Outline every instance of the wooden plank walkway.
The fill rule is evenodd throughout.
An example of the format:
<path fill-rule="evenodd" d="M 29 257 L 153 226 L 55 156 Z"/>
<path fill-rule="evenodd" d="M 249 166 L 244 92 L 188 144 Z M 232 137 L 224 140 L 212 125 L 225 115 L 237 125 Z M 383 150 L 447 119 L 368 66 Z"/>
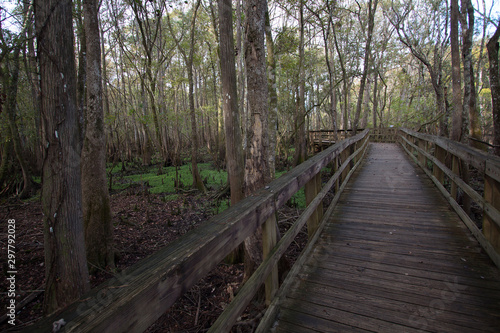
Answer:
<path fill-rule="evenodd" d="M 339 203 L 302 270 L 280 308 L 278 321 L 272 331 L 283 332 L 500 332 L 500 272 L 481 249 L 460 220 L 428 178 L 405 154 L 397 144 L 371 143 L 365 160 L 342 195 Z"/>

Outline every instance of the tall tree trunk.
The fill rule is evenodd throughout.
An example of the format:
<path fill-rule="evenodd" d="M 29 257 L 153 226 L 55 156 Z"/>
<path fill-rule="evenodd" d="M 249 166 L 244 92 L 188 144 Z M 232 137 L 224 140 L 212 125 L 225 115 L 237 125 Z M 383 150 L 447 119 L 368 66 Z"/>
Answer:
<path fill-rule="evenodd" d="M 218 0 L 219 17 L 220 27 L 220 59 L 222 94 L 222 107 L 223 111 L 226 148 L 226 159 L 230 190 L 231 206 L 240 201 L 245 197 L 244 188 L 245 175 L 244 158 L 242 143 L 241 118 L 238 106 L 237 81 L 236 75 L 232 19 L 232 0 Z M 244 251 L 243 245 L 233 251 L 226 259 L 227 262 L 232 263 L 241 262 Z"/>
<path fill-rule="evenodd" d="M 243 146 L 245 150 L 247 147 L 246 137 L 247 131 L 247 114 L 245 104 L 245 95 L 246 93 L 245 76 L 244 60 L 245 56 L 244 47 L 243 29 L 243 25 L 241 20 L 242 16 L 242 9 L 241 0 L 236 0 L 236 50 L 238 50 L 236 55 L 237 69 L 237 82 L 239 101 L 239 108 L 241 116 L 243 139 Z"/>
<path fill-rule="evenodd" d="M 462 45 L 462 55 L 464 71 L 464 84 L 463 117 L 462 133 L 465 138 L 467 132 L 471 138 L 481 140 L 482 138 L 480 119 L 480 113 L 477 104 L 477 98 L 476 94 L 474 70 L 472 54 L 474 27 L 474 9 L 470 0 L 461 0 L 462 13 L 461 18 L 462 36 L 463 40 Z M 478 142 L 473 140 L 469 140 L 469 144 L 477 148 L 481 148 L 482 145 Z"/>
<path fill-rule="evenodd" d="M 337 128 L 338 130 L 337 121 L 336 96 L 335 90 L 334 73 L 334 69 L 331 62 L 330 57 L 330 51 L 333 58 L 333 50 L 332 50 L 329 42 L 330 30 L 333 25 L 333 19 L 332 21 L 333 13 L 333 9 L 330 5 L 328 0 L 326 2 L 328 9 L 328 15 L 329 17 L 326 32 L 323 28 L 323 35 L 325 51 L 325 58 L 327 66 L 328 71 L 329 83 L 329 87 L 330 101 L 329 110 L 330 116 L 332 120 L 332 128 L 331 128 L 334 132 L 334 139 L 337 140 Z"/>
<path fill-rule="evenodd" d="M 348 91 L 348 83 L 347 72 L 344 59 L 338 42 L 336 30 L 334 24 L 332 24 L 332 29 L 334 37 L 334 42 L 342 72 L 343 92 L 343 108 L 342 112 L 343 116 L 343 129 L 345 132 L 348 128 L 348 105 L 347 101 Z"/>
<path fill-rule="evenodd" d="M 236 78 L 235 60 L 233 34 L 232 19 L 232 0 L 218 0 L 220 31 L 220 57 L 223 111 L 224 117 L 224 125 L 226 141 L 226 156 L 229 179 L 232 206 L 244 198 L 244 156 L 242 148 L 242 139 L 240 110 L 238 108 L 238 100 Z"/>
<path fill-rule="evenodd" d="M 453 96 L 452 100 L 453 104 L 452 127 L 451 139 L 457 141 L 461 141 L 462 135 L 462 125 L 463 121 L 462 119 L 463 107 L 461 79 L 459 39 L 458 27 L 459 19 L 459 13 L 458 0 L 451 0 L 450 13 L 450 38 L 451 50 L 452 72 L 452 80 Z"/>
<path fill-rule="evenodd" d="M 40 75 L 42 127 L 45 155 L 42 179 L 42 204 L 44 227 L 45 269 L 45 288 L 44 313 L 49 314 L 73 302 L 89 289 L 89 278 L 85 253 L 81 200 L 82 199 L 80 165 L 80 136 L 76 95 L 76 70 L 74 58 L 73 28 L 72 21 L 72 5 L 70 1 L 54 0 L 35 0 L 35 16 Z"/>
<path fill-rule="evenodd" d="M 269 122 L 268 120 L 269 128 L 269 167 L 271 179 L 275 177 L 275 163 L 277 139 L 278 121 L 278 100 L 276 74 L 276 63 L 274 51 L 274 44 L 272 34 L 268 7 L 266 8 L 265 29 L 267 53 L 268 74 L 269 102 Z"/>
<path fill-rule="evenodd" d="M 304 0 L 300 0 L 299 9 L 299 27 L 300 31 L 299 42 L 299 57 L 298 80 L 299 84 L 298 89 L 298 94 L 296 102 L 295 134 L 295 148 L 294 165 L 299 165 L 307 159 L 306 123 L 305 114 L 305 61 L 304 30 L 305 26 L 304 17 Z"/>
<path fill-rule="evenodd" d="M 377 70 L 374 74 L 374 80 L 373 99 L 373 125 L 372 123 L 373 128 L 377 128 L 377 122 L 378 102 L 378 92 L 377 88 L 378 84 L 378 72 Z"/>
<path fill-rule="evenodd" d="M 378 5 L 378 0 L 368 0 L 368 25 L 367 38 L 365 46 L 364 62 L 363 67 L 363 71 L 361 79 L 357 103 L 354 121 L 353 124 L 353 135 L 356 134 L 361 113 L 362 106 L 363 100 L 363 96 L 365 89 L 366 81 L 370 64 L 370 59 L 372 39 L 373 38 L 374 22 L 375 13 Z"/>
<path fill-rule="evenodd" d="M 103 105 L 103 97 L 101 63 L 101 48 L 98 15 L 98 0 L 83 0 L 85 32 L 87 49 L 86 61 L 87 86 L 86 111 L 84 115 L 85 123 L 85 134 L 82 153 L 81 169 L 82 179 L 82 204 L 87 261 L 92 265 L 90 269 L 92 273 L 98 268 L 114 267 L 113 229 L 109 195 L 106 183 L 106 150 Z"/>
<path fill-rule="evenodd" d="M 19 76 L 20 58 L 21 42 L 18 41 L 14 46 L 12 62 L 13 62 L 12 72 L 10 73 L 10 80 L 6 77 L 5 81 L 7 82 L 6 87 L 7 85 L 6 111 L 8 118 L 10 133 L 10 137 L 15 155 L 21 168 L 23 179 L 23 189 L 19 194 L 19 198 L 24 199 L 30 196 L 34 185 L 32 180 L 32 176 L 23 154 L 21 142 L 19 135 L 19 130 L 16 121 L 16 115 L 17 97 Z M 6 59 L 8 63 L 10 58 L 7 55 Z"/>
<path fill-rule="evenodd" d="M 490 87 L 491 91 L 494 132 L 493 144 L 495 145 L 494 155 L 500 156 L 500 77 L 499 54 L 500 23 L 499 21 L 495 32 L 488 42 L 487 45 L 489 64 Z"/>
<path fill-rule="evenodd" d="M 264 31 L 265 23 L 265 13 L 267 6 L 267 0 L 248 0 L 246 4 L 246 15 L 247 19 L 246 30 L 245 56 L 250 120 L 251 125 L 248 131 L 248 146 L 245 170 L 246 195 L 249 195 L 265 185 L 270 179 L 268 163 L 268 92 L 266 70 Z M 248 278 L 262 258 L 261 231 L 245 240 L 245 276 Z"/>
<path fill-rule="evenodd" d="M 192 147 L 191 154 L 191 158 L 193 181 L 193 188 L 197 189 L 202 192 L 206 192 L 206 189 L 201 178 L 197 165 L 198 161 L 198 139 L 197 126 L 194 97 L 193 63 L 195 42 L 195 25 L 198 8 L 199 8 L 201 1 L 197 0 L 194 6 L 193 16 L 191 21 L 190 44 L 190 49 L 188 58 L 186 63 L 188 72 L 189 90 L 189 102 L 191 125 L 191 142 Z"/>
<path fill-rule="evenodd" d="M 27 36 L 28 62 L 27 66 L 28 68 L 27 73 L 31 86 L 31 91 L 35 112 L 35 120 L 36 134 L 35 145 L 36 167 L 36 174 L 41 174 L 41 172 L 43 161 L 43 148 L 40 140 L 41 136 L 40 109 L 40 92 L 39 81 L 37 76 L 38 72 L 38 68 L 36 59 L 35 46 L 34 26 L 31 18 L 28 22 L 26 29 Z M 25 1 L 24 4 L 25 8 L 25 12 L 30 12 L 31 1 Z"/>

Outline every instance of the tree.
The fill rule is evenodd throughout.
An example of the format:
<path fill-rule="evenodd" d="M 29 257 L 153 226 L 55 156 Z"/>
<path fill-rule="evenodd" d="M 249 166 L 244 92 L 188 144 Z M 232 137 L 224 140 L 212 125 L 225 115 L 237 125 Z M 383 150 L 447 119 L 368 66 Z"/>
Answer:
<path fill-rule="evenodd" d="M 193 65 L 195 44 L 196 24 L 196 18 L 198 10 L 200 6 L 201 0 L 197 0 L 193 5 L 193 12 L 190 27 L 190 47 L 188 55 L 181 45 L 181 40 L 176 38 L 169 18 L 168 19 L 168 23 L 174 39 L 187 67 L 189 87 L 188 97 L 190 114 L 191 128 L 191 164 L 193 179 L 193 188 L 197 189 L 202 192 L 206 192 L 206 189 L 201 178 L 197 165 L 198 155 L 198 137 L 197 128 L 196 111 L 194 97 L 194 86 Z"/>
<path fill-rule="evenodd" d="M 44 312 L 49 314 L 79 298 L 82 294 L 89 290 L 89 278 L 85 253 L 81 205 L 82 199 L 80 165 L 80 136 L 76 98 L 76 73 L 74 55 L 72 16 L 72 5 L 70 1 L 56 0 L 36 0 L 34 4 L 35 10 L 35 21 L 40 72 L 42 128 L 42 141 L 45 147 L 45 154 L 42 177 L 42 207 L 43 211 L 46 279 L 45 286 Z"/>
<path fill-rule="evenodd" d="M 474 31 L 474 9 L 470 0 L 461 0 L 461 10 L 460 21 L 462 32 L 462 56 L 464 72 L 464 78 L 463 113 L 462 118 L 463 122 L 462 129 L 462 134 L 464 137 L 468 134 L 472 138 L 480 140 L 482 139 L 482 134 L 480 120 L 480 114 L 477 105 L 477 100 L 475 84 L 474 67 L 472 56 L 473 39 Z M 470 144 L 479 148 L 482 146 L 476 141 L 470 140 Z"/>
<path fill-rule="evenodd" d="M 295 148 L 294 165 L 299 165 L 307 159 L 307 150 L 305 126 L 306 119 L 305 102 L 305 58 L 304 31 L 305 27 L 304 16 L 304 0 L 299 0 L 299 27 L 300 31 L 299 40 L 299 53 L 298 76 L 298 89 L 296 101 L 295 133 Z"/>
<path fill-rule="evenodd" d="M 278 124 L 277 120 L 278 114 L 278 103 L 276 62 L 272 32 L 269 13 L 269 9 L 266 7 L 265 30 L 267 54 L 268 73 L 269 103 L 269 169 L 271 178 L 275 177 L 276 146 L 277 144 L 277 132 Z"/>
<path fill-rule="evenodd" d="M 238 107 L 237 81 L 236 74 L 232 20 L 232 5 L 231 0 L 218 0 L 220 43 L 220 59 L 222 94 L 222 105 L 224 120 L 225 139 L 226 149 L 226 161 L 230 190 L 231 206 L 242 200 L 245 196 L 244 189 L 245 175 L 243 146 L 242 141 L 241 120 L 240 111 Z M 232 263 L 237 262 L 242 260 L 241 255 L 245 249 L 241 246 L 228 256 L 227 261 Z"/>
<path fill-rule="evenodd" d="M 357 103 L 356 111 L 353 126 L 353 134 L 356 134 L 360 117 L 363 100 L 363 95 L 365 91 L 365 87 L 368 74 L 368 70 L 370 65 L 370 57 L 372 44 L 374 25 L 374 21 L 376 9 L 378 4 L 378 0 L 369 0 L 367 6 L 368 4 L 368 24 L 367 37 L 365 46 L 363 67 L 363 71 L 361 79 Z"/>
<path fill-rule="evenodd" d="M 492 110 L 494 130 L 493 144 L 495 145 L 494 155 L 500 156 L 500 77 L 499 54 L 500 20 L 495 32 L 489 40 L 487 44 L 489 67 L 489 72 L 492 106 Z"/>
<path fill-rule="evenodd" d="M 13 69 L 10 75 L 5 75 L 3 82 L 4 81 L 7 93 L 6 104 L 6 111 L 8 118 L 10 133 L 10 138 L 15 155 L 20 165 L 23 178 L 23 188 L 19 194 L 19 198 L 22 199 L 29 197 L 34 186 L 31 173 L 23 155 L 20 137 L 18 127 L 16 121 L 16 113 L 18 85 L 19 77 L 20 55 L 20 51 L 22 46 L 22 42 L 18 40 L 13 47 L 13 57 L 12 61 L 13 65 Z M 7 54 L 6 59 L 7 64 L 11 62 Z M 4 76 L 4 73 L 0 73 L 0 77 Z"/>
<path fill-rule="evenodd" d="M 5 93 L 0 98 L 0 114 L 2 110 L 3 99 L 5 99 L 6 111 L 8 122 L 8 142 L 5 146 L 2 162 L 0 169 L 0 186 L 2 186 L 7 175 L 7 163 L 10 158 L 10 149 L 12 146 L 16 158 L 20 166 L 23 179 L 23 188 L 19 194 L 19 199 L 24 199 L 30 196 L 35 185 L 32 179 L 32 174 L 24 156 L 20 135 L 16 119 L 16 114 L 20 66 L 20 53 L 26 42 L 25 35 L 31 25 L 32 7 L 25 5 L 22 32 L 18 35 L 13 35 L 12 41 L 10 46 L 4 35 L 4 32 L 0 23 L 0 40 L 3 42 L 0 50 L 0 58 L 5 64 L 4 68 L 0 67 L 0 82 L 3 84 Z"/>
<path fill-rule="evenodd" d="M 422 17 L 411 17 L 412 10 L 411 7 L 402 8 L 392 7 L 392 15 L 386 12 L 386 15 L 391 23 L 396 29 L 400 42 L 408 48 L 413 56 L 421 62 L 427 69 L 434 92 L 437 112 L 435 119 L 440 120 L 439 130 L 441 135 L 448 136 L 448 103 L 446 97 L 446 92 L 445 85 L 443 81 L 443 62 L 447 51 L 448 37 L 448 15 L 445 15 L 445 23 L 441 23 L 441 7 L 427 4 L 420 9 L 425 12 L 425 20 L 431 17 L 430 21 L 432 25 L 424 27 L 422 23 Z M 433 44 L 431 47 L 427 48 L 426 40 L 431 40 Z"/>
<path fill-rule="evenodd" d="M 105 131 L 103 108 L 102 69 L 101 68 L 101 47 L 98 17 L 98 0 L 83 0 L 84 19 L 86 43 L 86 107 L 84 115 L 85 123 L 84 140 L 82 154 L 82 204 L 86 251 L 88 263 L 92 265 L 91 272 L 97 268 L 114 268 L 113 228 L 109 196 L 106 179 L 106 154 Z"/>
<path fill-rule="evenodd" d="M 452 0 L 450 8 L 450 39 L 451 49 L 452 71 L 452 77 L 453 95 L 452 102 L 453 106 L 451 139 L 457 141 L 461 141 L 462 135 L 462 121 L 463 105 L 462 96 L 460 59 L 459 38 L 458 26 L 459 20 L 459 13 L 458 0 Z"/>
<path fill-rule="evenodd" d="M 248 0 L 246 6 L 245 57 L 250 125 L 247 135 L 248 147 L 245 168 L 245 187 L 247 195 L 251 194 L 265 185 L 270 179 L 268 163 L 268 93 L 266 69 L 264 32 L 265 26 L 265 13 L 267 6 L 266 0 Z M 249 277 L 257 265 L 262 259 L 262 249 L 259 240 L 259 231 L 255 235 L 248 237 L 245 241 L 245 276 Z"/>
<path fill-rule="evenodd" d="M 226 141 L 226 160 L 229 179 L 231 202 L 231 206 L 244 198 L 244 177 L 245 173 L 244 164 L 244 156 L 242 146 L 242 138 L 240 112 L 238 108 L 238 101 L 236 77 L 232 17 L 233 13 L 231 0 L 218 0 L 219 17 L 220 27 L 220 59 L 221 73 L 222 95 L 222 103 L 224 118 L 224 125 Z"/>

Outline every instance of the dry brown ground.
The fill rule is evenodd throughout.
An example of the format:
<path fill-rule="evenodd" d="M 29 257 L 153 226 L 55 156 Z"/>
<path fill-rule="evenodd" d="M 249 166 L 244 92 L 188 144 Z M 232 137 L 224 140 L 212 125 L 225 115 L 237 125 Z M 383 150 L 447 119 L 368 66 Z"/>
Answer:
<path fill-rule="evenodd" d="M 204 198 L 196 195 L 180 195 L 178 199 L 165 202 L 162 195 L 146 194 L 123 191 L 112 196 L 112 203 L 115 245 L 120 254 L 116 269 L 121 270 L 148 256 L 194 228 L 212 215 L 213 211 Z M 36 201 L 28 203 L 13 201 L 0 205 L 0 242 L 2 253 L 3 276 L 7 274 L 6 255 L 7 251 L 6 220 L 15 218 L 16 224 L 17 304 L 33 295 L 38 295 L 16 314 L 16 329 L 33 322 L 42 317 L 42 309 L 44 278 L 44 261 L 42 216 L 40 203 Z M 243 276 L 243 265 L 230 265 L 221 264 L 182 297 L 159 319 L 146 332 L 205 332 L 217 318 L 238 288 Z M 242 316 L 233 331 L 238 332 L 250 332 L 257 323 L 263 309 L 261 305 L 253 303 Z M 292 261 L 306 241 L 306 234 L 302 233 L 286 256 Z M 0 281 L 0 303 L 2 307 L 0 316 L 4 314 L 7 300 L 7 279 L 3 277 Z M 93 288 L 104 281 L 112 275 L 103 271 L 90 278 Z M 293 208 L 286 208 L 282 213 L 283 229 L 297 210 Z M 0 324 L 0 331 L 8 330 L 11 326 L 5 321 Z"/>

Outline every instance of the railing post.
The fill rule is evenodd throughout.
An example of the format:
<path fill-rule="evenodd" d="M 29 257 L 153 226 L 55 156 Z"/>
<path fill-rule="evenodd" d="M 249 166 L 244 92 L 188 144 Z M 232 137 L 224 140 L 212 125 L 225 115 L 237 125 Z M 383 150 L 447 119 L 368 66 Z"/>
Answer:
<path fill-rule="evenodd" d="M 435 145 L 435 152 L 434 154 L 437 160 L 439 160 L 445 166 L 446 152 L 444 149 L 437 145 Z M 438 179 L 441 184 L 444 184 L 444 173 L 438 166 L 434 164 L 433 167 L 433 175 Z"/>
<path fill-rule="evenodd" d="M 317 172 L 319 173 L 313 176 L 309 182 L 305 185 L 305 189 L 306 205 L 309 205 L 314 199 L 319 192 L 321 188 L 321 172 Z M 320 206 L 314 212 L 309 219 L 307 223 L 308 231 L 308 238 L 311 239 L 316 231 L 319 225 L 320 219 L 318 212 L 320 207 L 322 208 L 322 204 Z M 317 181 L 319 177 L 319 182 Z"/>
<path fill-rule="evenodd" d="M 348 159 L 349 155 L 349 150 L 350 148 L 348 147 L 341 152 L 341 161 L 340 165 L 341 165 Z M 342 184 L 346 178 L 350 170 L 350 164 L 348 164 L 344 169 L 342 172 L 341 183 Z"/>
<path fill-rule="evenodd" d="M 426 168 L 426 165 L 427 159 L 423 153 L 418 152 L 418 158 L 420 163 L 421 163 L 424 168 Z M 418 142 L 418 146 L 421 150 L 426 151 L 426 141 L 419 139 Z"/>
<path fill-rule="evenodd" d="M 339 169 L 340 163 L 340 159 L 338 155 L 335 157 L 334 164 L 334 174 Z M 340 177 L 338 177 L 335 183 L 335 193 L 338 193 L 340 185 Z"/>
<path fill-rule="evenodd" d="M 500 254 L 500 229 L 496 223 L 491 218 L 487 213 L 483 213 L 483 234 L 493 247 L 496 252 Z M 484 199 L 494 207 L 498 210 L 500 210 L 500 183 L 493 178 L 485 174 L 484 179 Z"/>
<path fill-rule="evenodd" d="M 263 235 L 263 259 L 266 259 L 271 251 L 277 243 L 277 237 L 276 212 L 274 212 L 266 221 L 263 225 L 262 231 Z M 266 304 L 269 305 L 273 299 L 275 294 L 279 288 L 278 271 L 278 266 L 276 265 L 268 276 L 265 282 L 265 288 Z"/>
<path fill-rule="evenodd" d="M 317 215 L 317 219 L 318 227 L 321 222 L 323 218 L 323 202 L 320 202 L 316 210 Z M 322 188 L 322 183 L 321 172 L 319 172 L 316 176 L 316 195 L 317 193 L 318 195 Z"/>
<path fill-rule="evenodd" d="M 452 172 L 457 175 L 460 176 L 460 160 L 457 156 L 453 155 L 452 156 Z M 455 201 L 457 201 L 458 187 L 456 183 L 452 181 L 451 182 L 451 189 L 450 193 L 452 197 Z"/>

